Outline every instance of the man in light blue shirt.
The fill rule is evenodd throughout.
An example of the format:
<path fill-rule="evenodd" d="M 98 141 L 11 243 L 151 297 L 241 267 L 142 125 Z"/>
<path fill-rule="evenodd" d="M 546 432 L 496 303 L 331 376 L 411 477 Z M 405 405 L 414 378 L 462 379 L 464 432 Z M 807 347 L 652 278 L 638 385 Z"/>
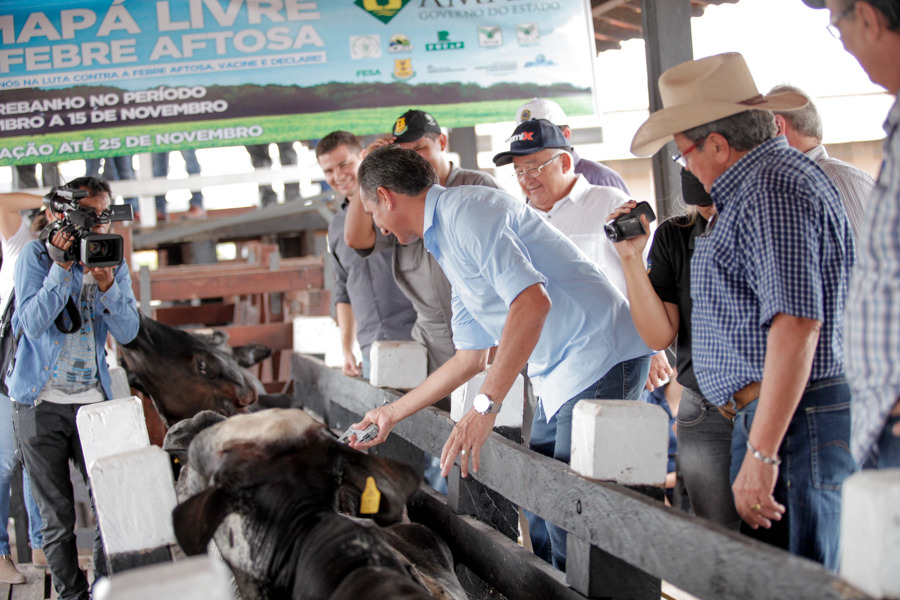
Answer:
<path fill-rule="evenodd" d="M 570 453 L 572 408 L 584 398 L 637 399 L 649 368 L 649 351 L 635 330 L 625 298 L 575 244 L 519 200 L 502 191 L 479 186 L 441 188 L 430 165 L 415 152 L 387 146 L 371 153 L 361 164 L 358 176 L 363 207 L 385 234 L 394 234 L 402 245 L 421 238 L 444 271 L 452 287 L 454 357 L 419 386 L 392 404 L 369 412 L 359 426 L 377 423 L 381 432 L 372 444 L 355 444 L 359 448 L 383 442 L 394 424 L 450 393 L 486 367 L 489 349 L 499 344 L 499 349 L 479 395 L 485 395 L 482 411 L 473 409 L 459 421 L 443 448 L 441 460 L 444 477 L 459 454 L 461 473 L 467 477 L 469 453 L 475 472 L 479 467 L 479 451 L 492 429 L 498 407 L 526 362 L 539 402 L 532 429 L 532 449 L 568 463 Z M 549 525 L 554 564 L 565 569 L 565 532 Z"/>

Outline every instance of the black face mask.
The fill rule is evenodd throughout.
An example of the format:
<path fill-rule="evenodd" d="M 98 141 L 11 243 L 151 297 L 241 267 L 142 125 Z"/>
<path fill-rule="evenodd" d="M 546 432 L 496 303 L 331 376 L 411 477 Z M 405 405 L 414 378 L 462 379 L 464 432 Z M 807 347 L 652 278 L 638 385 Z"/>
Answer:
<path fill-rule="evenodd" d="M 681 181 L 683 198 L 685 203 L 689 205 L 702 206 L 709 206 L 713 203 L 712 199 L 703 186 L 699 179 L 686 169 L 682 168 L 681 173 Z"/>

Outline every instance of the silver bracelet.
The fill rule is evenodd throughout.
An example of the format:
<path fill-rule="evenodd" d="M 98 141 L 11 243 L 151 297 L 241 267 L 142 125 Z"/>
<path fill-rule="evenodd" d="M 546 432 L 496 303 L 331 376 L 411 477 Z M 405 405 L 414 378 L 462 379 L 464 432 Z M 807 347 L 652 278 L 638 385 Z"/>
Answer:
<path fill-rule="evenodd" d="M 762 462 L 769 465 L 777 466 L 781 464 L 781 460 L 777 455 L 773 458 L 764 455 L 754 448 L 748 438 L 746 445 L 747 449 L 752 453 L 753 457 Z"/>

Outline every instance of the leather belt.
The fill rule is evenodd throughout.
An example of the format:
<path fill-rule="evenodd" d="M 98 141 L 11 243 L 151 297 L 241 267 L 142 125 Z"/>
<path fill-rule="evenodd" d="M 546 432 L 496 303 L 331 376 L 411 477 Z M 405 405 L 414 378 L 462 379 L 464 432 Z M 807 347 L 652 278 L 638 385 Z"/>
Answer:
<path fill-rule="evenodd" d="M 743 388 L 734 393 L 727 403 L 722 406 L 718 406 L 717 409 L 726 419 L 733 420 L 737 412 L 760 397 L 761 382 L 752 382 Z"/>

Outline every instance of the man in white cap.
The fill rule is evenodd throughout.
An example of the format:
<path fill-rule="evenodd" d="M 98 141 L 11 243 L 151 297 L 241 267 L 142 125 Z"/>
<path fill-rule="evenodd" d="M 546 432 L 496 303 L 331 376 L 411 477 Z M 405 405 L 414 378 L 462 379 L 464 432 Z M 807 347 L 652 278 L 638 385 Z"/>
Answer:
<path fill-rule="evenodd" d="M 854 254 L 852 232 L 835 187 L 817 165 L 778 136 L 772 111 L 803 107 L 807 99 L 791 92 L 761 95 L 741 54 L 728 53 L 679 64 L 663 73 L 658 82 L 664 108 L 652 114 L 635 135 L 631 150 L 638 155 L 652 155 L 673 138 L 681 156 L 675 157 L 702 182 L 716 204 L 718 216 L 705 236 L 697 238 L 691 264 L 693 359 L 699 386 L 709 401 L 734 418 L 731 477 L 736 509 L 755 536 L 836 569 L 839 551 L 841 483 L 856 468 L 849 451 L 850 393 L 844 375 L 841 320 Z"/>
<path fill-rule="evenodd" d="M 868 203 L 859 241 L 859 259 L 855 267 L 846 313 L 847 370 L 853 392 L 852 451 L 858 461 L 877 459 L 878 468 L 900 468 L 900 363 L 900 322 L 895 313 L 900 300 L 900 235 L 900 103 L 896 100 L 884 124 L 887 137 L 884 147 L 882 168 Z M 900 0 L 803 0 L 813 8 L 828 8 L 831 14 L 829 30 L 859 62 L 872 81 L 896 96 L 900 93 Z"/>
<path fill-rule="evenodd" d="M 571 129 L 566 123 L 568 119 L 559 104 L 552 100 L 544 98 L 535 98 L 519 107 L 516 116 L 516 126 L 520 125 L 526 121 L 534 119 L 545 119 L 558 126 L 566 139 L 571 139 Z M 583 175 L 590 184 L 597 186 L 608 186 L 617 188 L 630 195 L 630 193 L 624 181 L 618 173 L 609 167 L 600 163 L 581 158 L 573 148 L 571 152 L 575 166 L 575 173 Z"/>

